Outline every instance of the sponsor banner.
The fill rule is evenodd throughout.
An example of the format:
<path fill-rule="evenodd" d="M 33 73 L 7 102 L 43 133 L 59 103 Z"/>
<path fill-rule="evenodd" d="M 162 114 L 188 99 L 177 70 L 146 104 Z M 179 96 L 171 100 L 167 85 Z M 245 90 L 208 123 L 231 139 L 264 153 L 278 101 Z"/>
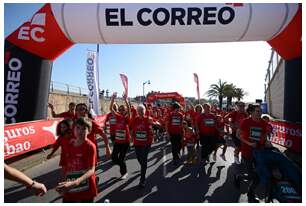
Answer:
<path fill-rule="evenodd" d="M 196 84 L 197 96 L 198 100 L 200 100 L 200 96 L 199 85 L 199 79 L 197 74 L 195 72 L 194 75 L 194 80 Z"/>
<path fill-rule="evenodd" d="M 120 74 L 120 77 L 122 81 L 122 83 L 124 87 L 125 92 L 125 96 L 129 97 L 128 96 L 128 77 L 126 75 L 122 74 Z"/>
<path fill-rule="evenodd" d="M 297 124 L 279 121 L 272 121 L 270 122 L 273 128 L 273 133 L 270 138 L 270 141 L 274 143 L 278 144 L 294 151 L 297 152 L 301 153 L 302 151 L 302 124 Z"/>
<path fill-rule="evenodd" d="M 97 61 L 96 56 L 97 58 L 97 53 L 94 51 L 88 51 L 87 55 L 86 64 L 86 78 L 89 92 L 88 97 L 90 111 L 93 116 L 100 115 L 100 111 L 99 107 L 100 107 L 99 99 L 99 95 L 98 80 L 97 69 L 96 65 Z"/>
<path fill-rule="evenodd" d="M 52 62 L 50 60 L 46 60 L 23 49 L 18 47 L 7 41 L 5 42 L 4 78 L 4 118 L 5 124 L 45 119 L 46 118 L 49 88 L 51 77 Z"/>
<path fill-rule="evenodd" d="M 298 21 L 294 18 L 300 5 L 296 3 L 285 3 L 267 4 L 259 3 L 255 4 L 237 3 L 150 3 L 118 4 L 104 3 L 102 4 L 52 4 L 51 7 L 58 24 L 65 33 L 73 42 L 84 43 L 104 43 L 111 44 L 178 43 L 211 42 L 252 41 L 269 41 L 282 34 L 282 37 L 275 41 L 269 42 L 273 47 L 275 46 L 280 55 L 284 58 L 292 58 L 297 55 L 301 55 L 301 32 L 295 32 L 296 26 L 302 28 L 302 22 Z M 292 25 L 293 30 L 289 30 L 283 34 L 282 33 L 292 21 L 297 22 Z M 289 47 L 294 43 L 294 51 Z"/>
<path fill-rule="evenodd" d="M 57 124 L 63 119 L 59 118 L 58 119 L 37 121 L 20 123 L 7 125 L 4 126 L 4 159 L 8 159 L 43 147 L 53 144 L 57 139 L 56 132 Z"/>
<path fill-rule="evenodd" d="M 58 25 L 51 10 L 50 4 L 48 3 L 37 12 L 33 16 L 30 20 L 26 22 L 15 31 L 6 38 L 6 40 L 19 47 L 31 53 L 43 58 L 43 59 L 54 60 L 65 51 L 73 45 L 73 42 L 68 39 L 62 31 L 62 30 Z"/>

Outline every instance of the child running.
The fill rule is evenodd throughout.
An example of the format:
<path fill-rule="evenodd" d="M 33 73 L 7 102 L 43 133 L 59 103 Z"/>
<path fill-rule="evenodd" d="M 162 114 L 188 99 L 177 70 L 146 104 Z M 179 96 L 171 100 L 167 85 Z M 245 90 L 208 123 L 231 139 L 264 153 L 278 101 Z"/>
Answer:
<path fill-rule="evenodd" d="M 49 160 L 58 149 L 60 146 L 61 148 L 61 153 L 60 157 L 59 166 L 62 167 L 62 174 L 61 178 L 63 178 L 64 171 L 67 163 L 68 157 L 68 155 L 69 145 L 73 135 L 72 134 L 73 119 L 65 119 L 58 123 L 56 130 L 56 134 L 58 137 L 56 141 L 53 145 L 53 148 L 51 152 L 47 157 Z"/>
<path fill-rule="evenodd" d="M 91 129 L 91 123 L 90 119 L 86 118 L 78 118 L 75 123 L 74 132 L 75 138 L 70 145 L 69 154 L 69 161 L 67 161 L 65 172 L 65 176 L 66 180 L 64 182 L 60 182 L 56 188 L 56 191 L 63 194 L 63 203 L 90 202 L 94 202 L 94 198 L 97 194 L 96 177 L 95 173 L 96 157 L 96 147 L 94 143 L 87 138 L 88 135 Z"/>

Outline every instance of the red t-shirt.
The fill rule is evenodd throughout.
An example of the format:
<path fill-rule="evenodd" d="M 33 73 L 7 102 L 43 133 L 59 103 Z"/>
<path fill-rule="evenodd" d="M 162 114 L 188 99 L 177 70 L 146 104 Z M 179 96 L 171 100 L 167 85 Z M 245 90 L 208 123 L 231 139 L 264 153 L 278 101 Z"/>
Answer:
<path fill-rule="evenodd" d="M 184 146 L 193 146 L 195 145 L 197 141 L 197 137 L 194 131 L 190 131 L 189 129 L 185 129 L 184 142 Z"/>
<path fill-rule="evenodd" d="M 250 117 L 248 118 L 243 120 L 240 126 L 241 134 L 241 138 L 246 140 L 250 142 L 256 142 L 257 144 L 257 149 L 261 148 L 264 146 L 266 135 L 268 131 L 268 125 L 265 121 L 261 119 L 260 121 L 255 121 Z M 252 147 L 242 142 L 241 149 L 241 153 L 244 158 L 248 159 L 252 158 Z"/>
<path fill-rule="evenodd" d="M 65 119 L 75 119 L 75 114 L 73 114 L 68 111 L 61 113 L 57 115 L 57 117 L 61 117 Z"/>
<path fill-rule="evenodd" d="M 197 122 L 198 126 L 200 134 L 200 135 L 205 136 L 217 136 L 218 132 L 217 127 L 217 123 L 215 115 L 214 115 L 211 113 L 203 113 L 198 117 Z"/>
<path fill-rule="evenodd" d="M 116 121 L 115 138 L 115 142 L 119 144 L 129 143 L 130 141 L 130 134 L 129 129 L 130 119 L 118 113 L 115 113 Z"/>
<path fill-rule="evenodd" d="M 228 118 L 231 118 L 231 122 L 237 127 L 239 128 L 240 125 L 243 120 L 248 117 L 248 114 L 246 112 L 242 112 L 235 111 L 231 112 L 228 116 Z M 231 128 L 235 131 L 236 131 L 237 128 Z"/>
<path fill-rule="evenodd" d="M 135 118 L 137 115 L 137 110 L 133 107 L 131 107 L 131 112 L 132 118 Z"/>
<path fill-rule="evenodd" d="M 110 134 L 113 136 L 115 136 L 116 124 L 116 120 L 115 116 L 111 113 L 108 113 L 106 119 L 106 123 L 108 120 L 110 129 Z"/>
<path fill-rule="evenodd" d="M 169 134 L 178 135 L 183 133 L 183 121 L 184 117 L 182 113 L 180 112 L 172 112 L 168 117 L 168 130 Z"/>
<path fill-rule="evenodd" d="M 96 139 L 96 135 L 99 134 L 102 136 L 103 132 L 104 133 L 101 127 L 93 120 L 92 121 L 92 127 L 91 131 L 88 135 L 87 138 L 92 141 L 95 145 L 98 150 L 97 140 Z"/>
<path fill-rule="evenodd" d="M 133 137 L 133 142 L 135 146 L 145 146 L 150 145 L 152 144 L 152 140 L 151 125 L 149 122 L 149 117 L 143 117 L 137 116 L 137 117 L 133 119 L 132 118 L 131 127 L 133 131 L 132 133 Z"/>
<path fill-rule="evenodd" d="M 59 166 L 65 167 L 66 166 L 69 152 L 71 138 L 67 137 L 59 136 L 56 141 L 53 145 L 53 148 L 56 149 L 60 147 L 61 147 L 61 152 Z"/>
<path fill-rule="evenodd" d="M 145 113 L 146 117 L 147 116 L 153 117 L 153 110 L 148 108 Z"/>
<path fill-rule="evenodd" d="M 189 110 L 185 113 L 185 118 L 187 122 L 188 123 L 193 124 L 195 112 L 195 111 L 191 109 Z"/>
<path fill-rule="evenodd" d="M 73 146 L 73 144 L 70 145 L 69 154 L 69 161 L 67 161 L 67 165 L 65 171 L 65 175 L 66 179 L 75 179 L 81 176 L 89 169 L 96 165 L 96 149 L 94 144 L 90 140 L 86 139 L 84 143 L 79 146 Z M 70 200 L 85 200 L 93 198 L 97 195 L 96 176 L 94 173 L 90 178 L 84 181 L 77 187 L 73 188 L 69 191 L 64 194 L 64 198 Z"/>

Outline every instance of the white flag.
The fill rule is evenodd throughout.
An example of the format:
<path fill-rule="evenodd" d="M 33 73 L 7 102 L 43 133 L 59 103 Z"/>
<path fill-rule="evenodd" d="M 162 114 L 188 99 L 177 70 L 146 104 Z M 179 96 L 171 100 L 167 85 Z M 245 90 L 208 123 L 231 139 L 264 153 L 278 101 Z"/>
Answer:
<path fill-rule="evenodd" d="M 89 92 L 88 96 L 89 104 L 90 111 L 93 116 L 100 115 L 100 108 L 99 99 L 98 80 L 98 76 L 96 64 L 96 56 L 97 56 L 95 51 L 88 51 L 86 63 L 86 76 Z"/>

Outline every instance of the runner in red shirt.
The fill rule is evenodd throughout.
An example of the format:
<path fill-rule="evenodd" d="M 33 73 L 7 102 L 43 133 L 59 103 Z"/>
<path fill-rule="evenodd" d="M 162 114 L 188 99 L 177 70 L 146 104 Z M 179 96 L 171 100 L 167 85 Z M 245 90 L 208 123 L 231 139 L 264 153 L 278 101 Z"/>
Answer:
<path fill-rule="evenodd" d="M 194 115 L 195 111 L 193 105 L 189 104 L 191 105 L 188 105 L 186 106 L 185 119 L 186 122 L 188 127 L 192 127 L 194 124 L 194 117 L 195 113 Z"/>
<path fill-rule="evenodd" d="M 237 131 L 239 128 L 239 126 L 244 119 L 248 117 L 248 115 L 245 110 L 245 104 L 242 102 L 238 102 L 237 105 L 237 110 L 230 113 L 224 118 L 227 119 L 228 119 L 232 132 L 232 139 L 236 147 L 234 153 L 235 162 L 236 164 L 240 164 L 239 157 L 241 142 L 238 136 L 237 135 Z"/>
<path fill-rule="evenodd" d="M 184 115 L 179 111 L 181 106 L 177 103 L 175 103 L 172 105 L 173 111 L 168 117 L 167 123 L 166 125 L 166 129 L 168 136 L 170 139 L 172 147 L 172 152 L 174 164 L 176 165 L 179 163 L 180 157 L 180 152 L 182 148 L 183 134 L 183 125 Z"/>
<path fill-rule="evenodd" d="M 200 115 L 202 114 L 203 110 L 203 106 L 199 104 L 198 103 L 195 107 L 195 112 L 193 118 L 194 125 L 193 126 L 193 127 L 196 132 L 196 127 L 197 121 Z M 201 139 L 197 138 L 196 148 L 197 150 L 200 146 L 200 140 Z"/>
<path fill-rule="evenodd" d="M 221 115 L 216 115 L 217 122 L 218 134 L 219 134 L 217 140 L 217 146 L 214 152 L 213 157 L 214 161 L 216 161 L 216 154 L 219 147 L 223 145 L 223 150 L 221 155 L 219 156 L 225 161 L 226 161 L 225 154 L 227 149 L 227 145 L 225 140 L 224 137 L 225 134 L 224 129 L 225 124 L 223 119 Z"/>
<path fill-rule="evenodd" d="M 130 108 L 129 104 L 127 100 L 127 96 L 123 96 L 126 106 L 122 105 L 119 106 L 119 112 L 114 111 L 113 108 L 114 100 L 116 97 L 117 93 L 114 93 L 111 98 L 110 109 L 113 115 L 115 116 L 116 120 L 115 138 L 115 142 L 113 148 L 112 156 L 112 160 L 114 164 L 119 165 L 120 169 L 121 179 L 126 179 L 128 175 L 127 171 L 127 167 L 125 161 L 125 157 L 127 152 L 129 148 L 130 140 L 130 136 L 129 127 L 131 115 Z"/>
<path fill-rule="evenodd" d="M 235 182 L 240 182 L 241 178 L 250 180 L 251 181 L 250 185 L 248 189 L 248 202 L 259 202 L 258 198 L 256 198 L 254 193 L 255 189 L 259 183 L 259 177 L 257 174 L 253 165 L 253 160 L 252 149 L 260 149 L 265 147 L 267 141 L 266 137 L 268 133 L 268 126 L 265 121 L 261 119 L 261 110 L 260 105 L 251 105 L 250 109 L 251 117 L 244 119 L 241 123 L 240 128 L 237 132 L 240 137 L 242 142 L 241 147 L 242 165 L 245 169 L 247 171 L 247 175 L 240 174 L 235 177 Z"/>
<path fill-rule="evenodd" d="M 96 147 L 97 151 L 97 164 L 99 159 L 99 150 L 97 142 L 97 134 L 101 136 L 103 139 L 105 146 L 105 152 L 107 157 L 109 157 L 111 153 L 111 151 L 109 145 L 108 139 L 102 128 L 92 119 L 91 120 L 91 125 L 92 125 L 90 133 L 89 133 L 87 138 L 93 142 Z M 84 103 L 80 103 L 76 105 L 76 117 L 79 118 L 84 117 L 88 117 L 88 108 L 86 104 Z"/>
<path fill-rule="evenodd" d="M 132 104 L 131 106 L 130 104 L 131 113 L 131 117 L 132 119 L 136 117 L 137 115 L 137 111 Z"/>
<path fill-rule="evenodd" d="M 205 164 L 209 160 L 209 156 L 214 150 L 216 148 L 218 132 L 217 125 L 216 116 L 211 113 L 210 110 L 210 105 L 208 104 L 204 104 L 204 113 L 201 114 L 197 120 L 196 128 L 196 132 L 202 146 L 201 150 L 201 154 L 202 160 Z"/>
<path fill-rule="evenodd" d="M 141 187 L 145 187 L 145 183 L 147 166 L 147 160 L 148 154 L 150 150 L 153 138 L 152 135 L 152 131 L 151 133 L 153 121 L 151 117 L 145 116 L 145 109 L 144 105 L 139 105 L 137 108 L 137 114 L 138 114 L 134 119 L 133 118 L 131 123 L 132 133 L 133 143 L 134 143 L 137 159 L 141 167 L 141 175 L 139 185 Z"/>
<path fill-rule="evenodd" d="M 65 112 L 58 114 L 57 115 L 54 111 L 54 106 L 50 103 L 47 105 L 49 106 L 51 110 L 51 114 L 53 118 L 60 117 L 73 119 L 75 118 L 75 110 L 76 104 L 74 102 L 70 102 L 72 103 L 69 103 L 69 110 Z"/>
<path fill-rule="evenodd" d="M 94 198 L 97 194 L 96 177 L 95 173 L 96 157 L 96 150 L 95 146 L 87 137 L 91 128 L 91 121 L 86 118 L 78 118 L 75 123 L 74 132 L 75 138 L 73 142 L 71 143 L 69 151 L 69 160 L 66 167 L 65 174 L 66 181 L 59 183 L 56 189 L 59 193 L 63 194 L 63 202 L 93 202 Z"/>
<path fill-rule="evenodd" d="M 193 128 L 188 126 L 187 122 L 185 121 L 183 122 L 184 132 L 184 141 L 183 145 L 184 147 L 187 146 L 187 164 L 195 164 L 197 160 L 197 157 L 195 148 L 197 141 L 197 137 Z"/>
<path fill-rule="evenodd" d="M 109 127 L 110 137 L 111 140 L 114 144 L 115 139 L 115 135 L 116 123 L 116 119 L 112 112 L 108 113 L 106 118 L 105 125 L 106 125 L 107 121 L 109 123 Z M 113 105 L 113 110 L 116 112 L 118 112 L 118 106 L 115 102 Z M 107 126 L 105 126 L 103 126 L 105 127 Z"/>
<path fill-rule="evenodd" d="M 65 119 L 58 123 L 56 130 L 56 133 L 58 137 L 56 141 L 53 145 L 53 148 L 51 152 L 47 157 L 47 159 L 50 159 L 55 152 L 56 152 L 59 147 L 61 147 L 61 151 L 59 164 L 62 168 L 63 175 L 66 167 L 67 161 L 69 161 L 68 157 L 70 141 L 72 140 L 72 136 L 73 120 L 69 119 Z"/>

